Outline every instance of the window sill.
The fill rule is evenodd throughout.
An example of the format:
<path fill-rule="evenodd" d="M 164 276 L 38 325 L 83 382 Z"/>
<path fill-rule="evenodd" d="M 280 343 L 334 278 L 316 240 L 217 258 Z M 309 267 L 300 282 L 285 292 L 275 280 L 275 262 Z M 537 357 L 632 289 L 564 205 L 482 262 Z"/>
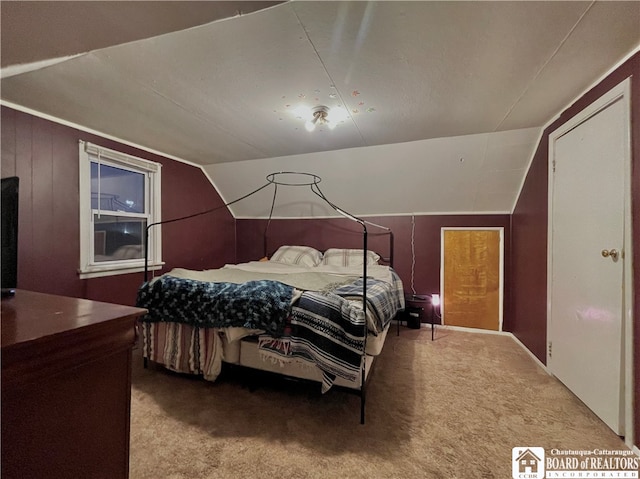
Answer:
<path fill-rule="evenodd" d="M 144 273 L 144 265 L 139 265 L 118 265 L 92 266 L 78 272 L 80 279 L 88 279 L 102 277 L 135 273 Z M 165 263 L 163 262 L 148 264 L 148 271 L 156 271 L 161 269 Z"/>

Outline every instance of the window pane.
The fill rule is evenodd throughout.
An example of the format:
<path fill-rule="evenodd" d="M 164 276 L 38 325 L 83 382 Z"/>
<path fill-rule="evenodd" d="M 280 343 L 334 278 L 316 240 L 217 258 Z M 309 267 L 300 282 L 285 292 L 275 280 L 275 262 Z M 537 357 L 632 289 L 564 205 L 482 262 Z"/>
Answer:
<path fill-rule="evenodd" d="M 98 209 L 106 211 L 122 211 L 136 213 L 145 213 L 145 179 L 144 174 L 97 163 L 91 161 L 91 187 L 92 209 Z"/>
<path fill-rule="evenodd" d="M 99 219 L 98 215 L 94 215 L 94 254 L 96 262 L 112 261 L 130 259 L 140 259 L 144 257 L 144 233 L 147 223 L 146 219 L 112 216 L 103 214 Z"/>

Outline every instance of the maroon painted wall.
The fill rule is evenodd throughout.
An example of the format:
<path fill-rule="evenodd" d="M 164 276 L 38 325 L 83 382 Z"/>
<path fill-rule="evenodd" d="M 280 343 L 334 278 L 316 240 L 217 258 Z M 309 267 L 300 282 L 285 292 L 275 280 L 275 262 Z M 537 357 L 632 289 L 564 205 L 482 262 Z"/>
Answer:
<path fill-rule="evenodd" d="M 19 287 L 30 290 L 129 304 L 133 302 L 143 274 L 134 274 L 87 280 L 78 280 L 77 271 L 79 256 L 78 189 L 78 139 L 163 163 L 163 219 L 220 206 L 222 201 L 199 169 L 7 108 L 1 107 L 1 176 L 21 176 Z M 513 215 L 447 216 L 416 216 L 415 221 L 415 240 L 416 260 L 414 285 L 417 293 L 430 293 L 439 290 L 440 226 L 505 226 L 505 284 L 504 329 L 513 332 L 542 362 L 546 359 L 547 164 L 548 135 L 619 82 L 632 75 L 632 179 L 633 235 L 636 246 L 640 237 L 640 54 L 636 54 L 563 113 L 560 118 L 547 128 L 538 147 Z M 217 267 L 225 263 L 258 259 L 263 255 L 264 220 L 234 220 L 225 208 L 214 214 L 163 228 L 164 272 L 175 265 L 197 269 Z M 360 247 L 360 237 L 347 235 L 344 230 L 359 231 L 346 220 L 273 220 L 269 229 L 268 251 L 272 252 L 281 244 L 309 244 L 323 250 L 333 246 Z M 367 218 L 374 222 L 390 226 L 395 233 L 395 267 L 405 283 L 405 289 L 411 292 L 411 216 Z M 640 400 L 640 321 L 634 320 L 634 345 L 635 411 Z M 374 228 L 370 228 L 370 248 L 387 254 Z M 634 296 L 634 318 L 640 317 L 640 288 L 636 286 Z M 640 267 L 634 269 L 634 284 L 640 286 Z M 640 437 L 640 415 L 635 416 L 636 437 Z"/>
<path fill-rule="evenodd" d="M 415 261 L 413 286 L 417 294 L 430 294 L 440 291 L 441 227 L 503 227 L 505 242 L 505 279 L 504 330 L 510 330 L 510 280 L 511 276 L 510 251 L 510 215 L 424 215 L 415 217 L 414 239 L 415 251 Z M 270 255 L 281 245 L 292 244 L 312 246 L 322 251 L 331 247 L 362 248 L 362 227 L 348 219 L 302 219 L 272 220 L 267 233 L 268 244 L 267 251 Z M 412 293 L 411 273 L 412 255 L 411 239 L 412 233 L 412 216 L 381 216 L 363 218 L 368 221 L 391 228 L 394 235 L 394 267 L 403 281 L 406 293 Z M 239 262 L 257 260 L 264 255 L 264 232 L 268 221 L 255 219 L 242 219 L 236 221 L 237 239 L 237 257 Z M 389 255 L 388 237 L 379 235 L 380 229 L 368 225 L 369 248 L 384 257 Z"/>
<path fill-rule="evenodd" d="M 143 273 L 112 276 L 87 280 L 80 280 L 77 273 L 79 265 L 79 174 L 78 143 L 80 139 L 156 162 L 162 163 L 162 218 L 168 219 L 213 208 L 224 203 L 200 169 L 8 108 L 1 107 L 1 177 L 20 176 L 18 285 L 20 289 L 126 304 L 134 304 L 137 289 L 143 280 Z M 166 263 L 164 270 L 177 266 L 199 269 L 217 267 L 235 260 L 235 241 L 234 220 L 226 207 L 217 212 L 180 223 L 163 226 L 163 259 Z"/>
<path fill-rule="evenodd" d="M 513 281 L 512 300 L 512 333 L 542 361 L 546 363 L 546 325 L 547 305 L 546 301 L 547 275 L 547 195 L 548 191 L 547 166 L 548 136 L 544 134 L 537 148 L 524 185 L 512 217 L 512 277 Z"/>
<path fill-rule="evenodd" d="M 636 445 L 640 444 L 640 416 L 637 412 L 640 404 L 640 312 L 640 270 L 637 259 L 640 255 L 639 243 L 640 233 L 640 53 L 637 53 L 564 111 L 559 118 L 546 129 L 536 152 L 522 191 L 512 217 L 512 242 L 513 246 L 512 267 L 513 276 L 512 331 L 541 361 L 546 362 L 546 337 L 547 267 L 548 161 L 548 136 L 598 98 L 628 77 L 632 77 L 631 90 L 632 111 L 631 116 L 632 192 L 632 235 L 635 248 L 634 269 L 634 358 L 633 367 L 635 383 L 634 389 Z"/>

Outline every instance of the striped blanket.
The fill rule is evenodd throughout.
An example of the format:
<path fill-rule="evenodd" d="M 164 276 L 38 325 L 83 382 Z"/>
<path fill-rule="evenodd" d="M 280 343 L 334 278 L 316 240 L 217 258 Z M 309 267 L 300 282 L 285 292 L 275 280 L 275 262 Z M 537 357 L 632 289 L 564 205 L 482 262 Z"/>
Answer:
<path fill-rule="evenodd" d="M 275 362 L 287 363 L 299 358 L 314 364 L 323 372 L 322 393 L 328 391 L 337 377 L 354 382 L 359 376 L 365 346 L 365 318 L 361 303 L 347 300 L 362 295 L 363 284 L 361 279 L 347 285 L 341 286 L 329 293 L 305 292 L 293 307 L 290 323 L 290 335 L 280 338 L 274 338 L 268 335 L 260 335 L 259 340 L 259 349 L 263 359 L 269 359 Z M 371 279 L 367 279 L 367 310 L 379 332 L 385 328 L 398 311 L 404 307 L 403 300 L 402 283 L 394 272 L 397 281 L 392 285 L 385 282 Z M 375 334 L 377 330 L 373 330 L 369 324 L 368 329 Z"/>

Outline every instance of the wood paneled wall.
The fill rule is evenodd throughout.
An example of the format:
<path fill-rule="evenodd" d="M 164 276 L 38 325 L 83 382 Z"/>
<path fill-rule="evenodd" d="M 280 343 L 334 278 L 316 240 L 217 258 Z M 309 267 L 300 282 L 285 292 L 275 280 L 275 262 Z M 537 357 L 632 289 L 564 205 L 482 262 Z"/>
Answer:
<path fill-rule="evenodd" d="M 77 271 L 79 264 L 79 176 L 78 141 L 82 139 L 96 144 L 163 164 L 162 175 L 162 216 L 166 219 L 206 210 L 224 204 L 200 169 L 2 106 L 1 115 L 1 177 L 20 176 L 18 288 L 35 291 L 132 305 L 135 301 L 136 292 L 143 279 L 142 273 L 106 277 L 80 281 Z M 163 226 L 163 258 L 166 263 L 164 270 L 177 266 L 199 269 L 217 267 L 235 260 L 235 237 L 234 220 L 227 208 L 217 212 L 180 223 Z"/>

